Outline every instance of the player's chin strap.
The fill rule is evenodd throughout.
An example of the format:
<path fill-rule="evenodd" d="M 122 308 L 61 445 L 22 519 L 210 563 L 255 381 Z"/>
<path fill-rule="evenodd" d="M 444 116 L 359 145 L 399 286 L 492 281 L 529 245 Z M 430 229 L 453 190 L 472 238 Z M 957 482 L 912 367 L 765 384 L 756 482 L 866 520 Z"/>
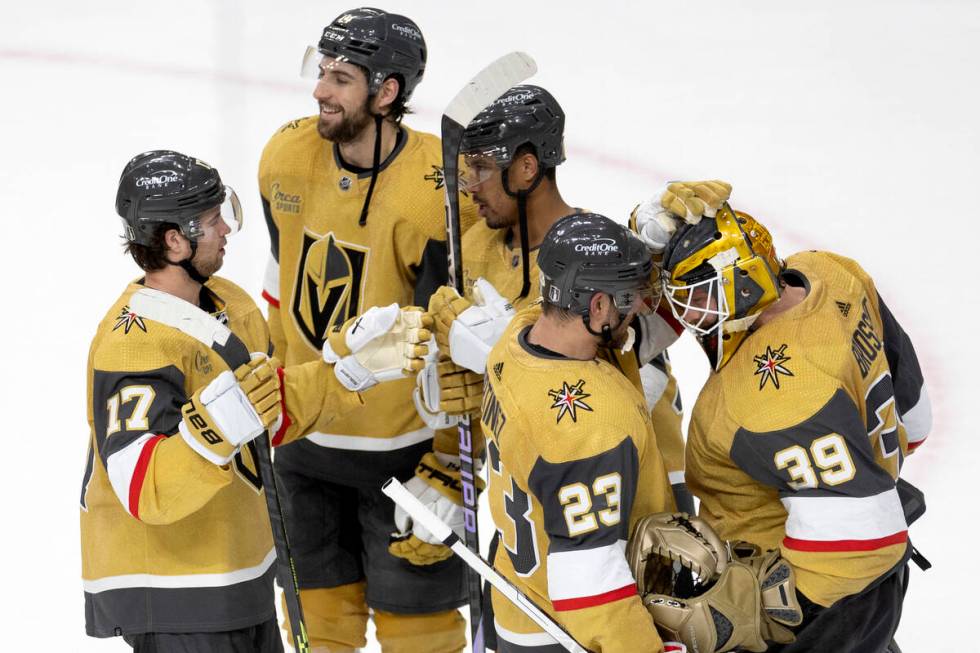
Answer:
<path fill-rule="evenodd" d="M 211 278 L 203 275 L 193 266 L 192 261 L 196 253 L 197 247 L 197 243 L 195 240 L 189 239 L 191 250 L 191 256 L 176 263 L 167 262 L 171 265 L 176 265 L 184 269 L 191 279 L 203 285 Z"/>
<path fill-rule="evenodd" d="M 379 173 L 381 153 L 382 129 L 382 125 L 384 118 L 381 114 L 374 114 L 375 126 L 375 140 L 373 154 L 373 159 L 371 173 L 371 178 L 359 220 L 359 225 L 363 227 L 366 225 L 369 208 L 370 203 Z"/>
<path fill-rule="evenodd" d="M 508 183 L 507 169 L 501 171 L 503 189 L 508 196 L 516 198 L 518 203 L 519 223 L 522 257 L 522 289 L 515 301 L 528 296 L 530 289 L 530 276 L 529 243 L 527 212 L 526 206 L 528 197 L 537 187 L 544 177 L 544 171 L 540 168 L 538 173 L 530 186 L 526 189 L 520 189 L 516 193 L 510 190 Z"/>

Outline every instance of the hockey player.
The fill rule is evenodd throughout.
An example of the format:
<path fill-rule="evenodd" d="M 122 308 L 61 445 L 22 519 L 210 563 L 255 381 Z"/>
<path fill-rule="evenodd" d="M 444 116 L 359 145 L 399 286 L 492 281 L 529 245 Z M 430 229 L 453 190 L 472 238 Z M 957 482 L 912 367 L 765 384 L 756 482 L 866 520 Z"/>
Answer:
<path fill-rule="evenodd" d="M 489 505 L 501 539 L 494 566 L 566 628 L 585 647 L 594 651 L 663 651 L 663 645 L 639 597 L 623 551 L 634 518 L 675 504 L 642 393 L 613 365 L 596 356 L 603 347 L 624 345 L 630 320 L 654 301 L 651 277 L 653 266 L 647 249 L 627 228 L 596 214 L 584 213 L 561 218 L 545 235 L 538 257 L 543 312 L 530 308 L 518 313 L 489 355 L 482 409 L 482 428 L 487 440 Z M 499 652 L 555 653 L 564 649 L 494 590 L 495 623 Z"/>
<path fill-rule="evenodd" d="M 342 385 L 354 375 L 364 388 L 422 362 L 402 359 L 420 355 L 412 341 L 431 337 L 418 314 L 391 307 L 373 310 L 358 318 L 358 337 L 349 337 L 353 323 L 340 329 L 333 342 L 345 355 L 334 366 L 318 361 L 283 369 L 267 354 L 272 346 L 263 316 L 245 292 L 229 281 L 212 276 L 221 267 L 227 236 L 242 222 L 237 198 L 215 169 L 193 158 L 169 150 L 141 153 L 126 165 L 120 180 L 115 209 L 123 219 L 127 249 L 146 275 L 128 286 L 101 321 L 91 347 L 88 364 L 88 418 L 91 434 L 80 502 L 83 573 L 87 633 L 97 637 L 122 636 L 138 651 L 282 651 L 275 615 L 273 584 L 275 553 L 253 439 L 269 428 L 273 444 L 283 444 L 362 406 L 361 396 Z M 252 352 L 252 362 L 232 368 L 225 356 L 236 347 L 242 356 Z M 187 330 L 215 337 L 213 348 L 188 334 Z M 133 307 L 149 303 L 153 315 Z"/>
<path fill-rule="evenodd" d="M 460 299 L 452 287 L 441 288 L 429 306 L 438 320 L 436 333 L 443 353 L 448 348 L 455 363 L 480 374 L 469 376 L 468 398 L 458 399 L 459 390 L 446 391 L 446 385 L 464 386 L 457 370 L 443 371 L 442 407 L 452 412 L 478 408 L 486 354 L 513 314 L 508 304 L 519 310 L 538 298 L 537 250 L 549 228 L 562 217 L 583 211 L 566 203 L 556 182 L 556 167 L 566 160 L 563 144 L 565 113 L 549 91 L 534 85 L 519 85 L 510 90 L 479 114 L 467 127 L 461 147 L 466 168 L 462 186 L 471 193 L 483 219 L 467 231 L 462 242 L 462 262 L 466 299 Z M 694 508 L 683 480 L 684 443 L 681 428 L 682 413 L 678 389 L 662 347 L 652 345 L 659 332 L 666 332 L 671 343 L 682 330 L 664 306 L 660 314 L 645 316 L 638 351 L 611 358 L 645 395 L 678 502 L 690 511 Z M 432 397 L 419 410 L 436 412 L 439 403 Z M 447 339 L 451 326 L 458 315 L 465 316 L 456 323 L 453 342 Z M 432 396 L 423 382 L 420 391 Z"/>
<path fill-rule="evenodd" d="M 426 305 L 433 290 L 448 281 L 440 142 L 436 137 L 409 129 L 400 122 L 412 93 L 423 77 L 427 50 L 419 27 L 406 17 L 364 7 L 345 12 L 326 27 L 317 47 L 309 49 L 303 67 L 318 79 L 313 93 L 319 114 L 287 123 L 270 140 L 260 161 L 259 182 L 273 249 L 263 293 L 269 304 L 268 318 L 277 356 L 291 364 L 319 358 L 330 331 L 370 305 Z M 438 435 L 417 416 L 412 403 L 413 382 L 393 382 L 365 393 L 366 410 L 277 452 L 275 463 L 283 481 L 286 516 L 313 649 L 347 651 L 363 646 L 370 606 L 383 651 L 460 651 L 465 644 L 465 623 L 456 608 L 466 602 L 461 563 L 447 555 L 432 557 L 410 537 L 389 552 L 394 506 L 378 489 L 388 477 L 417 478 L 408 484 L 443 516 L 459 504 L 457 435 L 453 429 Z M 476 209 L 464 203 L 465 219 L 474 221 Z"/>
<path fill-rule="evenodd" d="M 656 621 L 690 645 L 695 634 L 705 651 L 820 651 L 878 653 L 888 650 L 901 613 L 909 555 L 908 525 L 896 484 L 905 457 L 924 441 L 931 424 L 930 405 L 912 343 L 880 296 L 871 277 L 854 261 L 829 252 L 809 251 L 778 259 L 769 231 L 750 216 L 725 206 L 715 217 L 680 225 L 664 251 L 665 292 L 678 318 L 696 335 L 714 370 L 695 404 L 688 436 L 686 479 L 700 502 L 700 515 L 723 539 L 744 541 L 772 555 L 748 575 L 737 564 L 717 578 L 713 588 L 698 597 L 652 600 Z M 784 563 L 790 586 L 778 596 L 768 592 L 767 572 Z M 802 612 L 786 606 L 798 600 Z M 767 648 L 764 640 L 780 642 Z"/>

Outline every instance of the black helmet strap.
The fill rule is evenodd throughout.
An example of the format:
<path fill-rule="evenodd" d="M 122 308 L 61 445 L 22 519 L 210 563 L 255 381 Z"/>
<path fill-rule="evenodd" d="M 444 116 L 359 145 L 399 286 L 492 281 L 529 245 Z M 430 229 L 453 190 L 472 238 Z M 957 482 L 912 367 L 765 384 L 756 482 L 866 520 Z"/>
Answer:
<path fill-rule="evenodd" d="M 382 131 L 382 125 L 384 118 L 381 114 L 375 114 L 375 140 L 373 152 L 373 158 L 370 183 L 367 192 L 358 224 L 362 227 L 366 225 L 370 202 L 373 194 L 379 172 L 380 166 Z"/>
<path fill-rule="evenodd" d="M 197 241 L 193 239 L 189 239 L 191 250 L 191 256 L 175 264 L 184 269 L 191 278 L 202 285 L 206 283 L 210 278 L 201 274 L 194 266 L 192 261 L 196 254 L 197 246 Z"/>
<path fill-rule="evenodd" d="M 582 316 L 582 320 L 585 327 L 590 334 L 600 337 L 604 346 L 607 346 L 613 341 L 612 330 L 608 323 L 602 325 L 600 331 L 596 331 L 591 328 L 590 319 L 590 315 L 586 314 Z"/>
<path fill-rule="evenodd" d="M 507 170 L 501 171 L 503 189 L 508 196 L 516 198 L 518 203 L 519 229 L 522 257 L 522 289 L 515 301 L 527 297 L 530 290 L 530 262 L 527 208 L 527 197 L 537 188 L 544 176 L 544 170 L 540 168 L 538 173 L 530 186 L 526 189 L 522 189 L 514 192 L 509 188 Z"/>

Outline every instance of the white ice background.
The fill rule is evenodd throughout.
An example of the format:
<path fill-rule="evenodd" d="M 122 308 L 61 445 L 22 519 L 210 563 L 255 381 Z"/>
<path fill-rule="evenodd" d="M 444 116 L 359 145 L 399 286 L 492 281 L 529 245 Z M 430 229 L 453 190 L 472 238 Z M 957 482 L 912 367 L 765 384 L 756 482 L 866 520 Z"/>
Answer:
<path fill-rule="evenodd" d="M 624 220 L 630 208 L 667 179 L 722 178 L 735 184 L 734 203 L 769 225 L 782 255 L 814 247 L 855 257 L 875 277 L 881 293 L 915 342 L 935 407 L 932 437 L 905 467 L 904 476 L 925 490 L 930 511 L 911 531 L 916 545 L 936 566 L 926 574 L 914 569 L 898 640 L 906 653 L 977 650 L 972 602 L 977 581 L 976 434 L 972 410 L 977 407 L 978 251 L 980 3 L 963 1 L 538 2 L 499 0 L 492 2 L 385 2 L 384 8 L 410 15 L 426 34 L 430 60 L 407 124 L 436 132 L 442 107 L 471 75 L 502 53 L 519 48 L 534 55 L 541 71 L 532 81 L 551 90 L 566 110 L 568 161 L 559 170 L 560 188 L 568 201 Z M 84 636 L 77 505 L 88 434 L 85 419 L 85 356 L 97 323 L 137 268 L 121 251 L 113 205 L 119 171 L 131 156 L 148 149 L 172 147 L 215 164 L 243 199 L 247 226 L 231 241 L 223 272 L 258 299 L 268 244 L 256 184 L 257 163 L 265 140 L 285 121 L 315 112 L 311 83 L 298 77 L 301 54 L 331 19 L 350 6 L 335 2 L 199 0 L 57 2 L 6 2 L 0 14 L 0 177 L 3 303 L 0 373 L 5 469 L 2 478 L 4 584 L 0 650 L 123 651 L 124 643 Z M 708 369 L 694 341 L 686 336 L 671 350 L 687 408 L 692 405 Z"/>

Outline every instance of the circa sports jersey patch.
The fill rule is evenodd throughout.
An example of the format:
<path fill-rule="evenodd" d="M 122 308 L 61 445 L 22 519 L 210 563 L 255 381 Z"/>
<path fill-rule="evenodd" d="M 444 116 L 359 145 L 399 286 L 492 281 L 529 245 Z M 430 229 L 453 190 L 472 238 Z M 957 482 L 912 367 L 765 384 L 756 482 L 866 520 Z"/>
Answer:
<path fill-rule="evenodd" d="M 758 356 L 754 356 L 753 359 L 758 366 L 754 374 L 761 375 L 759 389 L 761 391 L 767 382 L 770 380 L 776 389 L 780 389 L 780 384 L 779 375 L 795 376 L 784 364 L 792 359 L 784 354 L 788 344 L 784 344 L 774 351 L 772 347 L 767 345 L 765 353 Z"/>
<path fill-rule="evenodd" d="M 128 334 L 133 326 L 135 325 L 145 333 L 147 330 L 143 319 L 135 313 L 130 310 L 128 306 L 124 306 L 121 311 L 113 328 L 114 331 L 121 327 L 124 327 L 124 333 Z"/>
<path fill-rule="evenodd" d="M 592 413 L 593 409 L 584 400 L 592 395 L 583 391 L 584 380 L 580 379 L 578 382 L 571 386 L 566 382 L 562 382 L 562 388 L 558 390 L 549 390 L 548 394 L 554 401 L 550 408 L 558 410 L 556 419 L 556 423 L 560 423 L 561 419 L 567 414 L 570 416 L 573 422 L 577 422 L 577 409 L 581 409 Z"/>

